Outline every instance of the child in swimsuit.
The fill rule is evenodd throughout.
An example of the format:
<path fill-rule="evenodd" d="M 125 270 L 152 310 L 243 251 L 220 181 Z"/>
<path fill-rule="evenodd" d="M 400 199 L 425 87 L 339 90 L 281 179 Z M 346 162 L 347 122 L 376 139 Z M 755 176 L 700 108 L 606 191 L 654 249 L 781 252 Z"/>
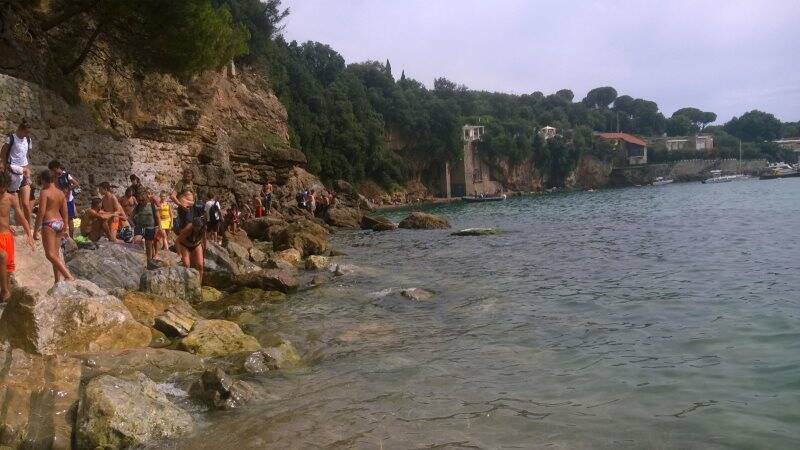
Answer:
<path fill-rule="evenodd" d="M 160 227 L 160 223 L 157 211 L 155 206 L 152 202 L 150 192 L 146 189 L 140 186 L 135 193 L 137 205 L 133 211 L 132 218 L 136 228 L 144 240 L 146 254 L 147 268 L 151 267 L 153 261 L 157 255 L 157 250 L 155 244 L 155 239 Z"/>
<path fill-rule="evenodd" d="M 204 255 L 206 228 L 206 223 L 203 217 L 196 217 L 187 225 L 180 232 L 176 239 L 176 248 L 180 256 L 184 266 L 194 268 L 200 272 L 201 283 L 203 279 Z"/>
<path fill-rule="evenodd" d="M 40 213 L 37 217 L 37 230 L 41 229 L 43 245 L 47 259 L 51 262 L 56 283 L 62 280 L 70 281 L 75 280 L 61 258 L 60 249 L 61 239 L 65 234 L 65 224 L 68 219 L 66 195 L 54 184 L 53 174 L 48 170 L 44 170 L 39 175 L 39 181 L 42 187 L 39 202 Z"/>
<path fill-rule="evenodd" d="M 157 204 L 160 223 L 160 228 L 157 239 L 157 243 L 160 243 L 162 249 L 167 251 L 169 247 L 167 231 L 172 228 L 173 220 L 172 209 L 168 201 L 168 196 L 167 192 L 162 190 L 160 193 L 159 200 Z"/>

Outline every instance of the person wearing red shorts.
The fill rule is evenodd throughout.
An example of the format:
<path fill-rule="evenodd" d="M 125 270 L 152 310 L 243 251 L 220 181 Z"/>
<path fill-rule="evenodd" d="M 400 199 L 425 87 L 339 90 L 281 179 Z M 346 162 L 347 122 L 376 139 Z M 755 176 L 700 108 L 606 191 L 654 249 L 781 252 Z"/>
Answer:
<path fill-rule="evenodd" d="M 12 210 L 17 224 L 22 226 L 25 232 L 26 244 L 33 248 L 33 236 L 31 228 L 20 205 L 18 195 L 7 192 L 10 181 L 10 176 L 9 172 L 0 172 L 0 302 L 5 302 L 11 297 L 10 280 L 10 276 L 15 270 L 15 242 L 14 237 L 9 225 L 10 221 L 10 214 Z"/>

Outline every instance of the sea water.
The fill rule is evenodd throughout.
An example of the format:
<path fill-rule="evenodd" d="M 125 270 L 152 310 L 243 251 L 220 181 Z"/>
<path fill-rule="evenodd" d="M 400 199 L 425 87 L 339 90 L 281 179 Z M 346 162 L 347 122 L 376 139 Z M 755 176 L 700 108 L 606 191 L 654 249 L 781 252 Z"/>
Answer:
<path fill-rule="evenodd" d="M 333 237 L 351 271 L 323 287 L 302 293 L 259 317 L 262 322 L 245 328 L 263 340 L 277 334 L 292 341 L 305 354 L 306 368 L 248 379 L 268 395 L 240 410 L 215 414 L 188 440 L 178 444 L 186 448 L 469 448 L 645 449 L 800 448 L 800 240 L 800 179 L 702 185 L 698 183 L 512 198 L 505 202 L 440 206 L 430 211 L 447 217 L 455 228 L 498 227 L 506 233 L 480 237 L 454 237 L 446 230 L 400 230 L 393 232 L 342 232 Z M 430 301 L 412 301 L 399 293 L 414 286 L 436 294 Z M 388 213 L 398 221 L 407 211 Z"/>

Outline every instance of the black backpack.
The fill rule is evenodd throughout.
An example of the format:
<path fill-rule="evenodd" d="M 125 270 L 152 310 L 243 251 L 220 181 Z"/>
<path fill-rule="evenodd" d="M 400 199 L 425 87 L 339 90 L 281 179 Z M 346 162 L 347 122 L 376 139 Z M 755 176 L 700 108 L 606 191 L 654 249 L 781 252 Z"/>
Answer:
<path fill-rule="evenodd" d="M 218 202 L 215 202 L 211 207 L 209 210 L 209 221 L 212 223 L 218 223 L 221 219 L 221 214 L 220 207 Z"/>
<path fill-rule="evenodd" d="M 8 134 L 9 142 L 8 146 L 9 146 L 6 158 L 6 163 L 10 165 L 11 159 L 11 148 L 13 147 L 15 138 L 13 133 L 9 133 L 11 134 Z M 29 149 L 31 145 L 31 139 L 30 137 L 26 137 L 26 139 L 28 143 Z"/>

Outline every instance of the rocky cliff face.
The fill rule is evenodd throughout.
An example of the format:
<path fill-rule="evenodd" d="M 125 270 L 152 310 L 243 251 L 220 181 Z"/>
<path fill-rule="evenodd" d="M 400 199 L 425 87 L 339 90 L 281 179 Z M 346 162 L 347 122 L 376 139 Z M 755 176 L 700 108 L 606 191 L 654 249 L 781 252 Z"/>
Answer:
<path fill-rule="evenodd" d="M 126 187 L 128 174 L 135 173 L 141 177 L 145 185 L 158 189 L 169 189 L 185 166 L 195 169 L 197 184 L 203 189 L 215 190 L 230 199 L 234 194 L 251 196 L 263 180 L 284 182 L 293 167 L 305 165 L 305 155 L 288 145 L 287 112 L 262 78 L 247 70 L 237 71 L 232 67 L 220 72 L 209 72 L 183 83 L 168 75 L 127 72 L 95 61 L 87 64 L 78 78 L 78 103 L 69 104 L 57 94 L 31 82 L 0 74 L 0 129 L 7 133 L 14 130 L 19 120 L 26 116 L 33 124 L 31 162 L 35 166 L 45 166 L 50 159 L 58 159 L 89 189 L 103 181 Z"/>

